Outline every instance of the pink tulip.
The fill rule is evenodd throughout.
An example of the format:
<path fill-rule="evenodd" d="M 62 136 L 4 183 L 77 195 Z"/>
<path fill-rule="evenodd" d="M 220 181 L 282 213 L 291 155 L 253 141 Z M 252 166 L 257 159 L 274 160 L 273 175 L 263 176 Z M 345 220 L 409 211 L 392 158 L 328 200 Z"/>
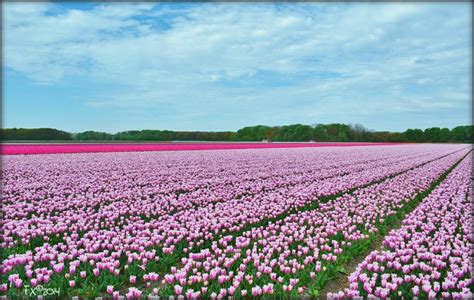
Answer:
<path fill-rule="evenodd" d="M 108 285 L 106 289 L 106 292 L 109 294 L 113 294 L 114 290 L 114 287 L 112 285 Z"/>
<path fill-rule="evenodd" d="M 23 286 L 23 282 L 22 279 L 18 278 L 14 280 L 14 284 L 16 288 L 19 288 Z"/>
<path fill-rule="evenodd" d="M 175 285 L 174 287 L 174 291 L 176 295 L 181 295 L 183 290 L 183 288 L 179 285 Z"/>
<path fill-rule="evenodd" d="M 413 295 L 418 296 L 419 294 L 419 290 L 418 286 L 414 286 L 412 289 L 412 291 Z"/>

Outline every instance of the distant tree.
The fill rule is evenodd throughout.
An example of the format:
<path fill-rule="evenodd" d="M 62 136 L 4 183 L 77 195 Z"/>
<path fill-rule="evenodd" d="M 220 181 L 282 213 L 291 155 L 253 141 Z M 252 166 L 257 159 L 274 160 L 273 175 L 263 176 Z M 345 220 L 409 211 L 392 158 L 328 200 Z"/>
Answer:
<path fill-rule="evenodd" d="M 433 128 L 428 128 L 424 130 L 424 133 L 425 141 L 430 142 L 437 143 L 441 141 L 441 129 L 438 127 L 431 127 Z"/>
<path fill-rule="evenodd" d="M 451 133 L 452 139 L 453 141 L 457 142 L 472 143 L 473 141 L 473 136 L 474 126 L 470 125 L 466 126 L 458 126 L 452 129 Z"/>
<path fill-rule="evenodd" d="M 96 141 L 105 140 L 111 140 L 113 139 L 113 135 L 105 132 L 87 131 L 83 132 L 82 132 L 74 134 L 73 137 L 74 140 L 98 140 Z"/>
<path fill-rule="evenodd" d="M 262 140 L 271 138 L 273 134 L 273 129 L 268 126 L 258 125 L 256 126 L 245 127 L 243 128 L 238 130 L 236 135 L 236 139 L 242 141 L 260 141 Z"/>
<path fill-rule="evenodd" d="M 329 141 L 333 141 L 346 142 L 351 140 L 352 138 L 350 125 L 338 123 L 332 123 L 334 124 L 330 124 L 326 125 L 326 133 L 328 137 Z"/>
<path fill-rule="evenodd" d="M 275 140 L 280 141 L 309 141 L 314 139 L 313 128 L 308 125 L 297 124 L 293 124 L 295 125 L 282 126 L 278 128 L 276 135 Z"/>
<path fill-rule="evenodd" d="M 327 132 L 327 130 L 326 125 L 322 124 L 316 124 L 318 125 L 314 126 L 313 132 L 314 140 L 317 141 L 328 141 L 329 139 Z"/>
<path fill-rule="evenodd" d="M 351 124 L 350 126 L 350 130 L 352 138 L 352 141 L 366 141 L 371 139 L 369 138 L 373 138 L 370 135 L 370 131 L 362 125 L 360 124 Z"/>
<path fill-rule="evenodd" d="M 440 138 L 439 142 L 446 143 L 446 142 L 450 142 L 452 139 L 451 133 L 450 129 L 446 128 L 442 128 L 440 132 Z"/>
<path fill-rule="evenodd" d="M 391 132 L 389 133 L 388 142 L 406 142 L 406 140 L 404 134 L 399 132 Z"/>
<path fill-rule="evenodd" d="M 50 128 L 38 128 L 30 129 L 20 128 L 0 129 L 0 140 L 72 140 L 92 140 L 99 141 L 103 140 L 142 141 L 258 141 L 266 140 L 283 141 L 336 141 L 340 142 L 355 141 L 394 142 L 434 142 L 438 143 L 451 142 L 473 143 L 473 125 L 458 126 L 453 129 L 434 127 L 423 130 L 417 129 L 407 129 L 404 133 L 394 132 L 383 132 L 371 131 L 359 124 L 348 124 L 334 123 L 332 124 L 319 124 L 311 126 L 302 124 L 296 124 L 272 127 L 261 125 L 245 127 L 235 132 L 228 131 L 216 132 L 190 131 L 150 130 L 136 130 L 124 131 L 113 134 L 104 132 L 88 131 L 73 134 L 63 131 Z"/>
<path fill-rule="evenodd" d="M 419 142 L 424 142 L 425 139 L 423 130 L 418 129 L 407 129 L 404 133 L 406 140 L 410 142 L 416 142 L 421 143 Z"/>
<path fill-rule="evenodd" d="M 140 133 L 140 131 L 134 130 L 130 131 L 126 131 L 115 133 L 113 139 L 116 140 L 139 140 L 138 137 Z"/>
<path fill-rule="evenodd" d="M 33 129 L 25 128 L 13 128 L 9 129 L 1 129 L 1 140 L 38 140 L 36 141 L 43 140 L 71 140 L 72 138 L 71 133 L 55 129 L 49 128 L 31 128 Z"/>
<path fill-rule="evenodd" d="M 391 141 L 390 137 L 390 133 L 387 131 L 375 131 L 377 132 L 373 132 L 373 141 L 376 142 L 389 142 Z"/>

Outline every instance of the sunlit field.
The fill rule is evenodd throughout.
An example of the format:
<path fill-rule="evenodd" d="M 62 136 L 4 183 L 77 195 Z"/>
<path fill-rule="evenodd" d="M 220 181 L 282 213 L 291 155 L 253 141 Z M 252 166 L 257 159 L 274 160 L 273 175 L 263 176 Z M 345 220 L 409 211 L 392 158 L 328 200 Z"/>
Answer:
<path fill-rule="evenodd" d="M 451 144 L 358 145 L 354 147 L 320 146 L 310 143 L 271 147 L 270 143 L 260 150 L 248 143 L 245 149 L 219 148 L 221 144 L 201 144 L 215 146 L 214 150 L 191 149 L 191 144 L 178 151 L 133 145 L 96 145 L 95 151 L 86 145 L 20 146 L 3 149 L 2 183 L 1 294 L 9 296 L 30 296 L 40 287 L 56 296 L 106 296 L 136 298 L 148 296 L 199 298 L 288 296 L 355 297 L 424 297 L 472 298 L 472 291 L 471 146 Z"/>

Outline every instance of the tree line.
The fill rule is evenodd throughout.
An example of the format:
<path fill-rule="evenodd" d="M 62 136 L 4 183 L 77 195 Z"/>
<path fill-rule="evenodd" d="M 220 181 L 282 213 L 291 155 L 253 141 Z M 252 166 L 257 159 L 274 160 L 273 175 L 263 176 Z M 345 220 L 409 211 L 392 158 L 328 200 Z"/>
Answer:
<path fill-rule="evenodd" d="M 435 127 L 424 129 L 409 129 L 403 132 L 372 131 L 359 124 L 349 124 L 334 123 L 332 124 L 323 124 L 311 125 L 296 124 L 284 126 L 267 126 L 261 125 L 245 127 L 236 131 L 222 131 L 218 132 L 196 131 L 145 130 L 124 131 L 113 134 L 104 132 L 90 131 L 72 133 L 50 128 L 36 128 L 32 129 L 18 128 L 0 129 L 0 138 L 4 141 L 39 141 L 43 140 L 70 141 L 248 141 L 305 142 L 311 141 L 322 142 L 418 142 L 445 143 L 449 142 L 466 143 L 473 143 L 473 125 L 459 126 L 451 129 Z"/>

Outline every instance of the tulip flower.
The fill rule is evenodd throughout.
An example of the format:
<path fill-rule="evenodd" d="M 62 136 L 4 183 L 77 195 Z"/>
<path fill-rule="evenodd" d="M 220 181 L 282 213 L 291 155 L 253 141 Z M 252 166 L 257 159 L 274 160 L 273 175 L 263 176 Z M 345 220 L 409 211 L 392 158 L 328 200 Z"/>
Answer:
<path fill-rule="evenodd" d="M 175 285 L 174 287 L 174 291 L 176 295 L 181 295 L 183 290 L 183 288 L 179 285 Z"/>
<path fill-rule="evenodd" d="M 106 292 L 109 294 L 113 294 L 114 290 L 114 287 L 112 285 L 108 285 L 106 289 Z"/>

